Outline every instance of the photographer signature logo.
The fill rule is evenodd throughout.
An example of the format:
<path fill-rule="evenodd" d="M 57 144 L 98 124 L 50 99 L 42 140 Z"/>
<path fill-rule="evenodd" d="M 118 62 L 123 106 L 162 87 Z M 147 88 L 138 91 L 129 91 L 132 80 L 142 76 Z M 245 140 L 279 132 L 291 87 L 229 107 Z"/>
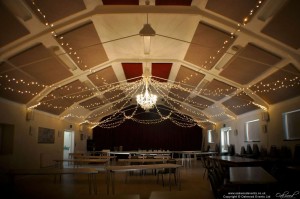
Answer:
<path fill-rule="evenodd" d="M 298 191 L 292 192 L 294 193 L 289 193 L 289 191 L 286 191 L 282 193 L 276 193 L 276 195 L 274 195 L 278 198 L 283 199 L 289 198 L 287 199 L 296 199 L 298 195 L 299 196 L 300 196 L 300 192 Z"/>

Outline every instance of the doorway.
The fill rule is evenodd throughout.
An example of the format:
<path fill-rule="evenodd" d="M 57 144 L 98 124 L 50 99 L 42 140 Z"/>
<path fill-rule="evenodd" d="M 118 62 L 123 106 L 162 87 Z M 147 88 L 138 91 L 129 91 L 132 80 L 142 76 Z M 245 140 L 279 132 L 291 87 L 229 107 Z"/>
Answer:
<path fill-rule="evenodd" d="M 67 130 L 65 131 L 64 132 L 64 146 L 63 151 L 64 151 L 63 155 L 63 159 L 68 159 L 69 157 L 69 153 L 73 153 L 74 151 L 74 131 Z"/>
<path fill-rule="evenodd" d="M 221 128 L 221 153 L 225 153 L 228 152 L 228 146 L 230 145 L 230 141 L 229 136 L 230 138 L 231 127 L 223 127 L 225 128 Z"/>

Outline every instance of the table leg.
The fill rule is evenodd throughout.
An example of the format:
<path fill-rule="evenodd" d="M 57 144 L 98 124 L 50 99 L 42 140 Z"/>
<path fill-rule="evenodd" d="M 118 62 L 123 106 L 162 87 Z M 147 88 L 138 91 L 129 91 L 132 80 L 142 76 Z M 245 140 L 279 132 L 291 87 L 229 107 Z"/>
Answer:
<path fill-rule="evenodd" d="M 88 174 L 88 182 L 89 190 L 89 194 L 91 194 L 91 174 Z"/>
<path fill-rule="evenodd" d="M 169 169 L 169 189 L 171 192 L 171 169 Z"/>
<path fill-rule="evenodd" d="M 111 172 L 111 176 L 112 186 L 112 193 L 114 196 L 115 192 L 115 181 L 114 183 L 115 179 L 115 175 L 114 172 Z"/>
<path fill-rule="evenodd" d="M 178 185 L 178 189 L 181 190 L 181 179 L 180 172 L 180 168 L 176 168 L 177 178 Z"/>
<path fill-rule="evenodd" d="M 54 183 L 56 183 L 56 176 L 58 175 L 54 174 Z"/>
<path fill-rule="evenodd" d="M 110 187 L 109 189 L 110 183 L 110 171 L 107 171 L 106 173 L 106 177 L 107 189 L 107 193 L 109 196 L 109 191 Z"/>
<path fill-rule="evenodd" d="M 187 154 L 188 162 L 188 167 L 191 167 L 191 154 Z"/>
<path fill-rule="evenodd" d="M 92 174 L 92 183 L 94 187 L 94 194 L 98 195 L 97 194 L 97 180 L 96 179 L 97 175 L 96 174 Z"/>

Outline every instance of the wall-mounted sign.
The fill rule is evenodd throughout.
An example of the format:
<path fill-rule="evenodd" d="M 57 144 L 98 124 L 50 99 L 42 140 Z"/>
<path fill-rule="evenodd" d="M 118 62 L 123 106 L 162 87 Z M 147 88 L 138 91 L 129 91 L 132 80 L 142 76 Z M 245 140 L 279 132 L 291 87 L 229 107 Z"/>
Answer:
<path fill-rule="evenodd" d="M 55 141 L 55 129 L 52 129 L 40 127 L 38 129 L 38 143 L 54 143 Z"/>

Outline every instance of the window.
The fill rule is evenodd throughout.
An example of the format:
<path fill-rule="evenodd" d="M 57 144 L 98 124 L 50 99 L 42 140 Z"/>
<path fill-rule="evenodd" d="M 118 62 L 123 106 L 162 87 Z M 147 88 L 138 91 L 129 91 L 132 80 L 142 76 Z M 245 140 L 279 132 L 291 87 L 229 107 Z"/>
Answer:
<path fill-rule="evenodd" d="M 300 130 L 299 132 L 300 126 L 300 109 L 292 111 L 283 113 L 283 121 L 284 135 L 284 139 L 287 140 L 295 140 L 300 139 Z"/>
<path fill-rule="evenodd" d="M 208 143 L 214 143 L 214 132 L 215 131 L 211 130 L 206 131 L 208 132 Z"/>
<path fill-rule="evenodd" d="M 248 142 L 255 142 L 260 141 L 259 134 L 261 130 L 260 126 L 260 122 L 259 119 L 255 119 L 257 120 L 253 120 L 251 121 L 245 122 L 245 141 Z"/>
<path fill-rule="evenodd" d="M 12 154 L 13 152 L 13 148 L 14 130 L 14 125 L 6 124 L 0 124 L 0 154 L 3 155 Z"/>
<path fill-rule="evenodd" d="M 228 152 L 228 148 L 230 144 L 230 137 L 231 127 L 224 127 L 226 128 L 221 128 L 221 152 Z"/>

